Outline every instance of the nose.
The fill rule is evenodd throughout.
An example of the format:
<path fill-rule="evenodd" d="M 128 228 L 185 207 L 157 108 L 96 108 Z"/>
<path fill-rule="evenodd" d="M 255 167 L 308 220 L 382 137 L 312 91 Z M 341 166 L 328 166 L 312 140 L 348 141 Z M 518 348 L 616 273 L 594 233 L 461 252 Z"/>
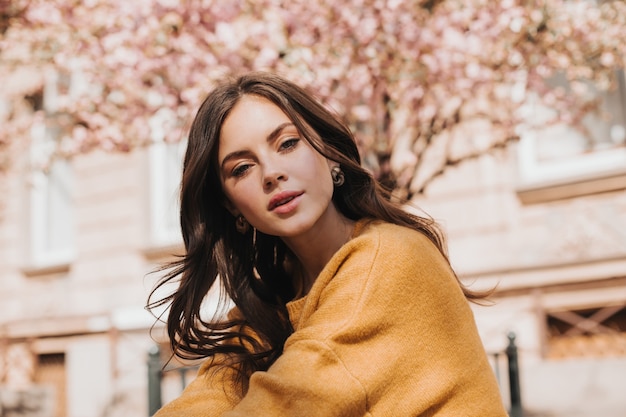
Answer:
<path fill-rule="evenodd" d="M 264 172 L 263 182 L 265 190 L 269 190 L 276 186 L 280 181 L 286 181 L 287 177 L 286 173 L 275 164 L 271 165 L 266 165 Z"/>

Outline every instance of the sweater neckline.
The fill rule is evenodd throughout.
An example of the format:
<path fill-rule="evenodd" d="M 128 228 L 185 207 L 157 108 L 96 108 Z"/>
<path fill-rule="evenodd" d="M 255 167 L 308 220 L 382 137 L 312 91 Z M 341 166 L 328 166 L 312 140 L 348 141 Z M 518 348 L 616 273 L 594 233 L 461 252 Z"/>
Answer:
<path fill-rule="evenodd" d="M 307 299 L 308 294 L 307 294 L 299 298 L 291 301 L 286 304 L 286 308 L 289 316 L 289 319 L 293 326 L 295 327 L 302 310 Z M 356 221 L 352 231 L 350 240 L 348 242 L 354 238 L 359 236 L 363 231 L 366 225 L 373 221 L 373 219 L 367 218 Z"/>

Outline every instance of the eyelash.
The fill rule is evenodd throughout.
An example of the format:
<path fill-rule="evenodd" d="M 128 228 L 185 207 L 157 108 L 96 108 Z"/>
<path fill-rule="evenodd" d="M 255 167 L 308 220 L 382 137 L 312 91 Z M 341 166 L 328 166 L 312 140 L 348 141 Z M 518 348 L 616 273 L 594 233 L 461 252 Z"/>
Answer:
<path fill-rule="evenodd" d="M 232 176 L 237 178 L 242 177 L 246 173 L 250 166 L 249 164 L 243 164 L 234 168 L 231 173 Z"/>
<path fill-rule="evenodd" d="M 290 151 L 296 147 L 300 140 L 299 138 L 290 138 L 282 142 L 279 146 L 279 151 Z M 236 178 L 239 178 L 245 175 L 248 170 L 251 166 L 250 164 L 243 164 L 237 166 L 232 170 L 231 175 Z"/>
<path fill-rule="evenodd" d="M 279 147 L 279 150 L 283 151 L 292 149 L 297 145 L 300 140 L 299 138 L 291 138 L 282 142 Z"/>

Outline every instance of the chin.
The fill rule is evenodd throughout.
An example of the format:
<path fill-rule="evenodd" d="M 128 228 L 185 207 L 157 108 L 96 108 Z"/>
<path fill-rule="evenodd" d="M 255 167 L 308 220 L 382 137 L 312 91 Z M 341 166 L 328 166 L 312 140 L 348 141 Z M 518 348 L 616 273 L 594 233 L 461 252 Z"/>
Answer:
<path fill-rule="evenodd" d="M 282 238 L 295 238 L 303 235 L 308 233 L 314 227 L 316 222 L 307 218 L 302 220 L 285 223 L 282 227 L 275 229 L 272 234 L 278 236 Z"/>

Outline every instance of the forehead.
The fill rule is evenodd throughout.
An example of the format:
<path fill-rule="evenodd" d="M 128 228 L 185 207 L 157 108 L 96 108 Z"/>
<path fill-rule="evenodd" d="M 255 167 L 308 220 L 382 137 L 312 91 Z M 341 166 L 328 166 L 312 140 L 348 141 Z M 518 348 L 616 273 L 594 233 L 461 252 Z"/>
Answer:
<path fill-rule="evenodd" d="M 266 137 L 278 126 L 286 122 L 291 122 L 290 118 L 284 113 L 282 109 L 268 99 L 254 95 L 245 95 L 238 101 L 224 121 L 220 130 L 219 145 L 219 154 L 220 160 L 227 153 L 236 148 L 244 147 L 249 144 L 256 141 L 261 140 L 265 141 Z"/>

